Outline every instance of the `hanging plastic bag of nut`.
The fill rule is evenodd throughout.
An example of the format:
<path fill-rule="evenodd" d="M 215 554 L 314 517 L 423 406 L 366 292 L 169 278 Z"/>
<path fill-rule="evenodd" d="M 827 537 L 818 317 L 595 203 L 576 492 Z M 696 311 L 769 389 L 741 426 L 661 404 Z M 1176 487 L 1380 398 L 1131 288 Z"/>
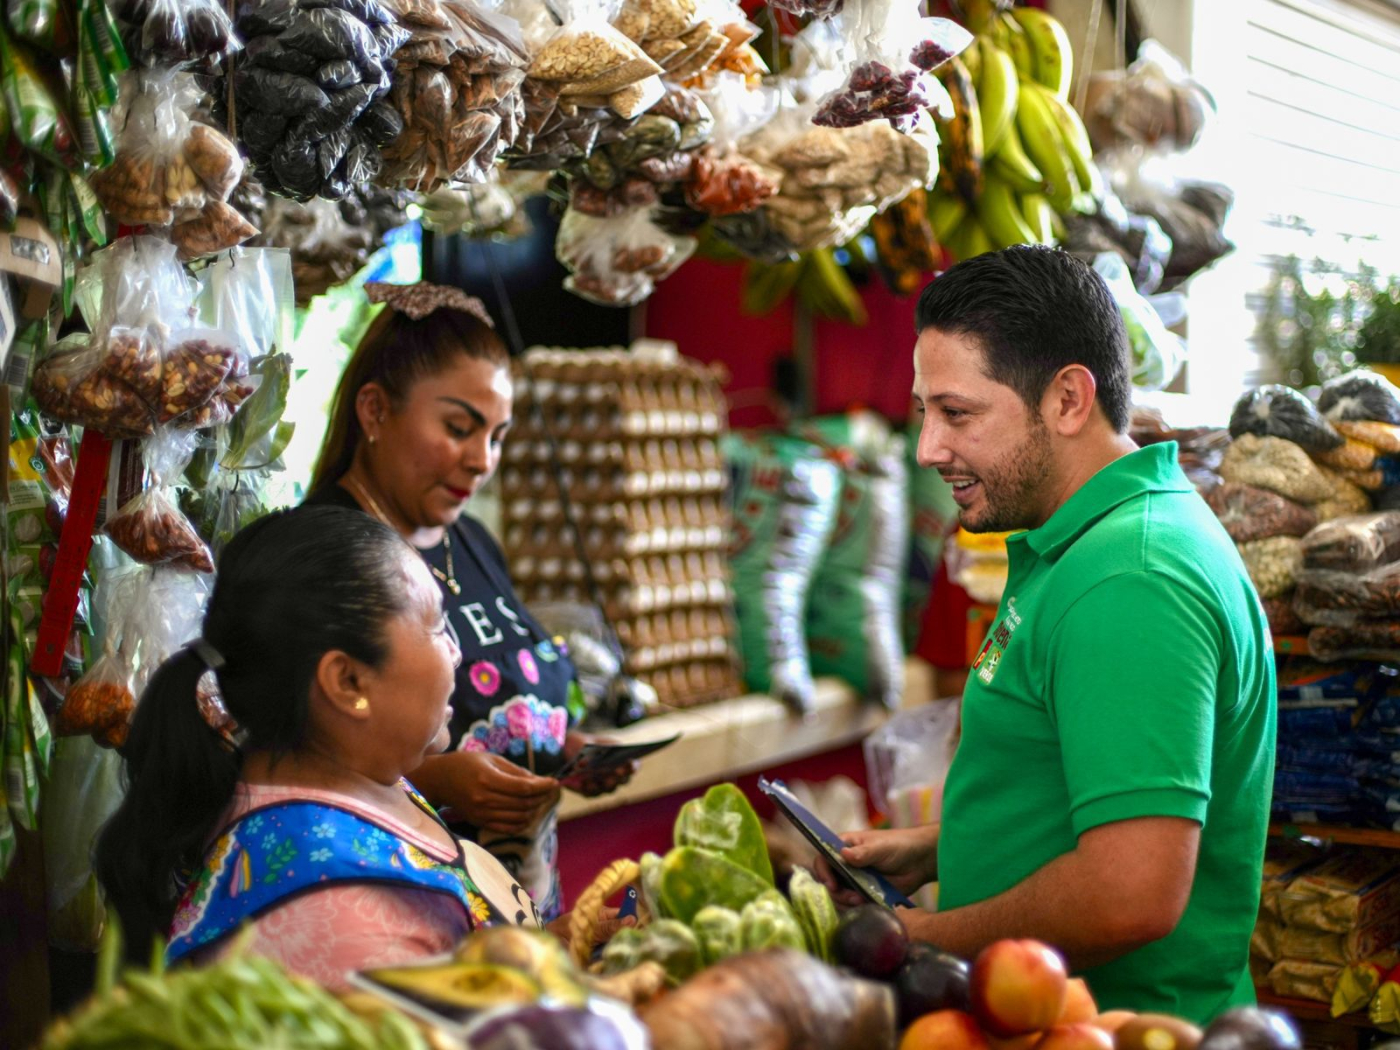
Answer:
<path fill-rule="evenodd" d="M 685 86 L 699 90 L 711 90 L 718 75 L 728 73 L 741 77 L 749 88 L 755 89 L 761 86 L 763 79 L 770 71 L 766 63 L 755 48 L 754 43 L 761 35 L 761 29 L 749 20 L 742 6 L 732 0 L 700 0 L 697 6 L 697 16 L 715 26 L 725 37 L 725 45 L 707 66 L 684 80 Z"/>
<path fill-rule="evenodd" d="M 844 243 L 860 232 L 878 212 L 903 199 L 916 188 L 931 186 L 937 177 L 937 137 L 931 122 L 923 122 L 909 134 L 902 134 L 881 120 L 850 128 L 815 127 L 811 122 L 817 98 L 838 87 L 844 78 L 838 59 L 839 40 L 829 22 L 814 22 L 795 39 L 793 74 L 785 79 L 783 98 L 776 118 L 740 143 L 740 151 L 751 159 L 783 171 L 781 189 L 755 212 L 716 219 L 715 232 L 749 257 L 777 262 L 803 252 Z"/>
<path fill-rule="evenodd" d="M 556 87 L 563 99 L 580 98 L 596 105 L 599 98 L 610 106 L 614 99 L 623 107 L 616 111 L 623 116 L 636 116 L 635 87 L 663 72 L 661 68 L 641 47 L 610 24 L 620 5 L 608 0 L 557 0 L 551 6 L 563 23 L 534 56 L 529 69 L 530 78 Z"/>
<path fill-rule="evenodd" d="M 143 452 L 148 477 L 146 489 L 118 510 L 103 526 L 103 530 L 129 557 L 146 564 L 176 563 L 198 572 L 211 573 L 214 569 L 212 554 L 183 513 L 179 511 L 168 488 L 179 477 L 193 454 L 197 436 L 191 432 L 165 428 L 144 443 Z"/>
<path fill-rule="evenodd" d="M 603 306 L 632 306 L 643 301 L 654 291 L 656 283 L 673 273 L 693 252 L 697 242 L 692 238 L 672 235 L 655 223 L 651 209 L 641 208 L 614 218 L 596 218 L 571 209 L 565 211 L 556 242 L 556 256 L 571 272 L 564 282 L 565 288 L 583 298 Z"/>
<path fill-rule="evenodd" d="M 779 96 L 777 90 L 769 87 L 751 89 L 745 77 L 737 73 L 718 73 L 711 78 L 711 86 L 701 94 L 713 115 L 714 125 L 709 146 L 697 154 L 690 179 L 685 188 L 687 203 L 698 211 L 715 217 L 750 212 L 778 192 L 782 182 L 783 170 L 751 160 L 738 150 L 739 141 L 757 131 L 772 120 L 778 109 Z"/>
<path fill-rule="evenodd" d="M 386 162 L 379 181 L 387 185 L 402 185 L 426 192 L 449 180 L 479 182 L 486 178 L 502 149 L 515 141 L 524 118 L 524 102 L 519 91 L 529 60 L 517 21 L 466 0 L 431 0 L 406 4 L 401 0 L 391 0 L 412 38 L 393 55 L 396 64 L 390 98 L 403 120 L 404 131 L 381 151 Z"/>
<path fill-rule="evenodd" d="M 941 82 L 927 74 L 967 47 L 973 36 L 964 28 L 948 19 L 919 17 L 920 6 L 901 0 L 863 0 L 843 11 L 832 21 L 846 39 L 849 73 L 845 85 L 822 98 L 812 122 L 820 126 L 851 127 L 874 120 L 886 120 L 898 131 L 909 132 L 921 121 L 926 110 L 935 110 L 946 120 L 953 116 L 952 102 Z"/>
<path fill-rule="evenodd" d="M 708 140 L 714 123 L 707 105 L 693 91 L 672 85 L 646 115 L 626 123 L 619 137 L 594 149 L 585 161 L 570 164 L 570 205 L 576 210 L 597 218 L 614 218 L 657 203 L 670 188 L 690 178 L 697 148 Z"/>
<path fill-rule="evenodd" d="M 811 444 L 786 436 L 747 438 L 738 434 L 725 437 L 722 447 L 733 478 L 730 493 L 733 515 L 730 549 L 739 645 L 749 688 L 769 693 L 800 712 L 810 711 L 813 701 L 813 683 L 805 630 L 806 599 L 812 578 L 835 524 L 841 484 L 840 468 Z M 777 485 L 757 483 L 760 477 L 779 478 Z"/>
<path fill-rule="evenodd" d="M 41 409 L 54 419 L 100 430 L 112 439 L 138 437 L 153 433 L 161 404 L 165 324 L 187 325 L 193 300 L 193 287 L 176 257 L 175 246 L 152 237 L 124 238 L 99 253 L 78 276 L 75 297 L 92 334 L 66 337 L 36 367 L 30 391 Z"/>
<path fill-rule="evenodd" d="M 221 57 L 233 53 L 241 46 L 228 15 L 219 0 L 113 0 L 110 6 L 121 27 L 121 38 L 132 61 L 148 68 L 169 68 L 192 64 L 198 67 L 213 68 Z"/>
<path fill-rule="evenodd" d="M 138 602 L 150 570 L 137 567 L 108 571 L 99 579 L 93 601 L 94 614 L 102 637 L 102 652 L 83 675 L 69 687 L 54 723 L 54 732 L 60 736 L 91 735 L 104 747 L 119 747 L 124 743 L 136 697 L 133 681 L 136 655 L 140 639 L 134 620 L 141 610 Z"/>
<path fill-rule="evenodd" d="M 192 121 L 188 115 L 202 94 L 188 73 L 130 73 L 124 81 L 117 121 L 122 130 L 113 164 L 91 176 L 92 187 L 105 209 L 117 222 L 132 226 L 166 226 L 185 261 L 231 247 L 255 235 L 259 231 L 226 202 L 243 173 L 243 162 L 233 144 L 215 128 Z"/>

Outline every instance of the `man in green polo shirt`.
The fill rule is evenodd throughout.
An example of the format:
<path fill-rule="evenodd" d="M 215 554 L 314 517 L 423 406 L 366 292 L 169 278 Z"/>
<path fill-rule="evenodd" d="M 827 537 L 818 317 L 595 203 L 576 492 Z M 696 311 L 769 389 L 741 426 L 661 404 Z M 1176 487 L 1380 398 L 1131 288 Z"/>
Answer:
<path fill-rule="evenodd" d="M 1034 937 L 1058 947 L 1089 984 L 1101 1007 L 1167 1012 L 1204 1022 L 1230 1006 L 1252 1001 L 1247 948 L 1257 912 L 1275 744 L 1275 680 L 1267 621 L 1234 545 L 1178 467 L 1172 442 L 1139 449 L 1126 435 L 1130 404 L 1129 358 L 1121 316 L 1101 279 L 1070 255 L 1042 247 L 1018 247 L 964 261 L 930 284 L 918 304 L 914 396 L 923 417 L 917 458 L 952 483 L 962 526 L 972 532 L 1026 529 L 1008 540 L 1010 575 L 994 626 L 970 671 L 963 702 L 962 738 L 945 787 L 941 827 L 850 835 L 845 856 L 851 863 L 882 869 L 905 889 L 938 878 L 939 911 L 902 913 L 911 934 L 968 957 L 1001 937 Z"/>

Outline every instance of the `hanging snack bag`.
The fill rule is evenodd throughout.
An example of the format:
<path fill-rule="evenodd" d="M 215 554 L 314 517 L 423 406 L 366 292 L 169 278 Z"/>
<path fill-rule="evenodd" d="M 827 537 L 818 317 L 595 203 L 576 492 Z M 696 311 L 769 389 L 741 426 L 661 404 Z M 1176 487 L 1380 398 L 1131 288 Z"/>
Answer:
<path fill-rule="evenodd" d="M 200 95 L 197 87 L 187 73 L 170 76 L 133 76 L 128 80 L 129 96 L 115 162 L 92 177 L 93 188 L 106 211 L 120 223 L 133 226 L 170 226 L 170 237 L 186 260 L 234 246 L 259 232 L 226 202 L 243 174 L 243 162 L 233 144 L 216 128 L 190 121 L 188 114 Z"/>
<path fill-rule="evenodd" d="M 1205 496 L 1206 501 L 1236 544 L 1278 536 L 1303 537 L 1317 525 L 1317 516 L 1311 509 L 1264 489 L 1233 483 L 1223 483 Z"/>
<path fill-rule="evenodd" d="M 236 51 L 240 45 L 227 12 L 218 0 L 112 0 L 111 9 L 121 25 L 121 38 L 131 59 L 139 65 L 150 68 L 171 68 L 190 64 L 206 65 Z"/>
<path fill-rule="evenodd" d="M 73 126 L 58 100 L 63 97 L 61 87 L 45 77 L 42 71 L 53 63 L 39 63 L 23 45 L 9 37 L 0 22 L 0 95 L 12 123 L 12 134 L 22 146 L 70 171 L 81 171 L 83 158 Z"/>
<path fill-rule="evenodd" d="M 834 525 L 841 486 L 840 468 L 808 443 L 786 437 L 746 439 L 732 434 L 723 444 L 732 475 L 733 531 L 730 548 L 739 644 L 748 687 L 771 694 L 799 711 L 810 710 L 813 700 L 813 684 L 805 633 L 807 598 L 811 580 Z"/>
<path fill-rule="evenodd" d="M 515 141 L 524 118 L 524 103 L 519 91 L 529 59 L 517 22 L 468 0 L 434 0 L 430 3 L 404 4 L 399 0 L 399 21 L 413 36 L 393 55 L 396 65 L 390 99 L 403 120 L 403 132 L 382 150 L 385 164 L 380 181 L 387 185 L 403 185 L 426 193 L 449 181 L 483 182 L 491 171 L 501 150 Z"/>
<path fill-rule="evenodd" d="M 642 208 L 612 218 L 596 218 L 571 209 L 565 211 L 556 243 L 556 256 L 572 272 L 564 283 L 566 289 L 592 302 L 607 306 L 632 306 L 644 300 L 654 291 L 656 283 L 673 273 L 694 251 L 696 242 L 693 238 L 674 236 L 655 224 L 650 209 Z"/>
<path fill-rule="evenodd" d="M 778 93 L 770 88 L 751 89 L 742 75 L 735 73 L 715 74 L 703 97 L 715 120 L 709 147 L 698 154 L 685 190 L 687 203 L 696 210 L 711 216 L 723 216 L 750 212 L 777 193 L 782 183 L 783 173 L 780 169 L 757 162 L 743 155 L 737 148 L 740 140 L 762 128 L 777 113 Z"/>
<path fill-rule="evenodd" d="M 641 47 L 609 24 L 617 6 L 604 0 L 558 0 L 554 7 L 564 23 L 534 56 L 529 69 L 530 78 L 555 86 L 562 98 L 612 96 L 663 72 L 661 68 Z"/>
<path fill-rule="evenodd" d="M 1284 438 L 1293 442 L 1311 453 L 1325 453 L 1342 446 L 1342 437 L 1322 415 L 1308 397 L 1297 390 L 1281 385 L 1267 385 L 1248 392 L 1236 402 L 1230 418 L 1230 433 L 1234 438 L 1246 433 Z"/>
<path fill-rule="evenodd" d="M 142 568 L 123 571 L 110 571 L 100 578 L 94 597 L 94 612 L 102 631 L 102 652 L 83 676 L 70 686 L 55 720 L 54 729 L 59 736 L 91 735 L 104 746 L 115 747 L 124 743 L 130 716 L 135 706 L 135 693 L 132 680 L 135 656 L 139 639 L 132 629 L 144 580 L 150 573 Z"/>
<path fill-rule="evenodd" d="M 896 130 L 909 132 L 920 122 L 926 110 L 935 109 L 946 119 L 953 115 L 952 102 L 941 82 L 927 74 L 967 48 L 973 37 L 965 28 L 947 19 L 919 17 L 919 6 L 892 0 L 866 0 L 855 8 L 848 8 L 835 20 L 850 46 L 849 73 L 845 84 L 822 99 L 812 122 L 820 126 L 851 127 L 874 120 L 887 120 Z"/>
<path fill-rule="evenodd" d="M 1400 391 L 1384 377 L 1364 368 L 1330 380 L 1323 384 L 1318 399 L 1319 410 L 1331 421 L 1373 421 L 1400 425 Z"/>
<path fill-rule="evenodd" d="M 749 20 L 743 8 L 732 0 L 701 0 L 697 7 L 697 14 L 716 27 L 725 38 L 725 45 L 708 65 L 685 80 L 685 86 L 700 90 L 709 90 L 715 86 L 715 79 L 724 74 L 736 74 L 751 89 L 758 89 L 770 70 L 753 45 L 761 35 L 761 29 Z"/>
<path fill-rule="evenodd" d="M 139 603 L 141 614 L 136 624 L 140 640 L 140 659 L 133 678 L 135 693 L 139 701 L 156 670 L 182 646 L 199 636 L 203 614 L 212 588 L 212 577 L 169 566 L 159 566 L 144 576 L 145 592 Z"/>
<path fill-rule="evenodd" d="M 338 201 L 354 186 L 372 181 L 381 170 L 380 148 L 392 142 L 403 130 L 402 118 L 388 98 L 394 54 L 411 36 L 379 0 L 268 0 L 264 3 L 240 5 L 236 26 L 246 45 L 235 61 L 233 92 L 240 141 L 246 148 L 261 181 L 268 190 L 302 202 L 316 196 Z M 215 117 L 221 117 L 227 91 L 215 91 Z"/>
<path fill-rule="evenodd" d="M 179 477 L 193 454 L 195 437 L 192 432 L 163 429 L 145 443 L 143 449 L 148 477 L 147 488 L 118 510 L 104 525 L 103 531 L 130 557 L 145 564 L 177 563 L 199 572 L 209 573 L 214 571 L 213 555 L 183 513 L 179 511 L 167 487 Z"/>

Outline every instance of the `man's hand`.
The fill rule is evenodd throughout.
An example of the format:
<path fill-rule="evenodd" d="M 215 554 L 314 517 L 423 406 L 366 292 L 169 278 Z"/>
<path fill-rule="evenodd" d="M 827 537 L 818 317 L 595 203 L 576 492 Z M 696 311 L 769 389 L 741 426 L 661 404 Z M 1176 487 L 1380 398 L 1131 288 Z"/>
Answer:
<path fill-rule="evenodd" d="M 640 762 L 633 761 L 628 763 L 603 770 L 592 771 L 585 765 L 572 775 L 561 782 L 567 788 L 586 797 L 595 797 L 611 793 L 630 780 L 640 768 Z M 571 730 L 567 735 L 563 754 L 566 760 L 571 760 L 588 744 L 611 745 L 619 742 L 605 737 L 597 737 Z"/>
<path fill-rule="evenodd" d="M 537 776 L 500 756 L 488 753 L 457 751 L 427 759 L 410 778 L 442 812 L 445 820 L 466 822 L 487 830 L 504 834 L 522 834 L 537 826 L 542 817 L 557 805 L 560 795 L 559 784 L 551 778 Z"/>
<path fill-rule="evenodd" d="M 849 832 L 841 835 L 847 845 L 841 852 L 842 859 L 854 867 L 870 868 L 877 871 L 903 893 L 910 894 L 936 877 L 939 824 L 932 824 L 916 828 Z M 813 865 L 814 875 L 830 890 L 837 903 L 853 907 L 864 902 L 864 897 L 842 884 L 821 854 L 817 854 Z"/>

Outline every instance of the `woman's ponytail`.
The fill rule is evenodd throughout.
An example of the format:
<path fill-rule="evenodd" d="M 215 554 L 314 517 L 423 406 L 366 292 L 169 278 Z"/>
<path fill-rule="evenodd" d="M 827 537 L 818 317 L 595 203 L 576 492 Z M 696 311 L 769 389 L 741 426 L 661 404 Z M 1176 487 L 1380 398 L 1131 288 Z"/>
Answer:
<path fill-rule="evenodd" d="M 116 904 L 129 941 L 135 950 L 144 951 L 153 936 L 165 936 L 179 891 L 172 874 L 193 869 L 201 860 L 217 820 L 230 804 L 239 775 L 241 760 L 202 716 L 196 692 L 207 669 L 198 654 L 183 648 L 158 668 L 141 696 L 123 753 L 128 784 L 125 798 L 101 833 L 96 848 L 96 872 L 110 899 Z"/>

